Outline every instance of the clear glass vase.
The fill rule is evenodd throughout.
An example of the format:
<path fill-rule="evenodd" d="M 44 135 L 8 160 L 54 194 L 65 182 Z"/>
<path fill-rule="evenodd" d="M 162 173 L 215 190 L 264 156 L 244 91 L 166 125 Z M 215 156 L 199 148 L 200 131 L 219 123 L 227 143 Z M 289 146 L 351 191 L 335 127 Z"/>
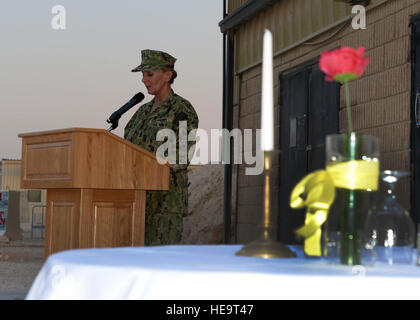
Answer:
<path fill-rule="evenodd" d="M 345 187 L 336 187 L 335 199 L 330 209 L 326 223 L 324 227 L 324 255 L 329 263 L 339 263 L 347 265 L 361 265 L 361 260 L 362 238 L 364 221 L 371 206 L 372 200 L 373 189 L 363 189 L 349 185 Z M 342 163 L 355 161 L 377 162 L 379 166 L 379 145 L 377 137 L 351 132 L 353 133 L 348 133 L 329 135 L 326 138 L 326 165 L 328 171 L 328 167 Z M 350 182 L 353 176 L 356 176 L 355 172 L 348 172 Z M 376 186 L 378 182 L 376 173 Z"/>
<path fill-rule="evenodd" d="M 371 209 L 365 223 L 364 236 L 363 258 L 364 264 L 372 264 L 376 262 L 381 262 L 389 264 L 410 264 L 413 260 L 413 252 L 415 237 L 415 231 L 414 224 L 408 213 L 398 202 L 395 192 L 395 186 L 398 180 L 409 175 L 409 172 L 385 170 L 381 174 L 381 180 L 383 184 L 385 193 L 384 200 L 378 205 Z"/>

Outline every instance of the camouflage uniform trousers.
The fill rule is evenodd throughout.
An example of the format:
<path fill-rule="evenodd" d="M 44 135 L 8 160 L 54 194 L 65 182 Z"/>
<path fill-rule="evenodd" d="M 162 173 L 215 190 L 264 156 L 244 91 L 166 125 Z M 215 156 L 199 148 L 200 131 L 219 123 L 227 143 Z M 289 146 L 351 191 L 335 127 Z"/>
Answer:
<path fill-rule="evenodd" d="M 186 170 L 181 170 L 177 172 L 171 168 L 170 173 L 170 186 L 168 191 L 146 191 L 146 221 L 145 244 L 148 245 L 175 244 L 181 242 L 183 228 L 183 217 L 187 216 L 188 202 L 187 174 Z"/>

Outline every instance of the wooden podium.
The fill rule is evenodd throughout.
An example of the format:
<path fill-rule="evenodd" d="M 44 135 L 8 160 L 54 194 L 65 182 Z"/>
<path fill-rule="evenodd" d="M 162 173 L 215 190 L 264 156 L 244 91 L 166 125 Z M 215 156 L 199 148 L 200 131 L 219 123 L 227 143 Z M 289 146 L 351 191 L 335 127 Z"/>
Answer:
<path fill-rule="evenodd" d="M 54 252 L 71 249 L 129 246 L 144 246 L 145 220 L 145 190 L 169 190 L 169 164 L 161 165 L 157 162 L 155 155 L 105 130 L 97 129 L 71 128 L 67 129 L 22 134 L 18 136 L 22 138 L 22 162 L 21 187 L 31 189 L 47 189 L 46 231 L 45 240 L 45 258 Z"/>

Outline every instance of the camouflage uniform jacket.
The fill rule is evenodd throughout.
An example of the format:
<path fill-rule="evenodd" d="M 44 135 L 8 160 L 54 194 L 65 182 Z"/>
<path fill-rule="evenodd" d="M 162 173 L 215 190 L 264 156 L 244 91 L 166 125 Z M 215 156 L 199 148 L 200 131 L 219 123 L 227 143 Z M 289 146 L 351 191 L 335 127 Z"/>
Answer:
<path fill-rule="evenodd" d="M 170 183 L 168 191 L 146 191 L 146 218 L 145 245 L 174 244 L 181 242 L 183 226 L 183 218 L 188 214 L 188 185 L 187 168 L 188 164 L 175 164 L 170 170 Z M 152 110 L 155 99 L 141 106 L 135 113 L 126 125 L 124 133 L 124 138 L 137 145 L 147 150 L 156 154 L 157 149 L 165 141 L 157 141 L 156 136 L 158 131 L 165 128 L 171 129 L 175 132 L 177 141 L 177 160 L 179 151 L 179 121 L 187 121 L 187 127 L 188 133 L 193 129 L 198 128 L 198 117 L 193 107 L 188 101 L 176 94 L 171 90 L 170 94 L 166 100 L 158 107 L 154 110 Z M 188 141 L 188 151 L 196 143 Z"/>

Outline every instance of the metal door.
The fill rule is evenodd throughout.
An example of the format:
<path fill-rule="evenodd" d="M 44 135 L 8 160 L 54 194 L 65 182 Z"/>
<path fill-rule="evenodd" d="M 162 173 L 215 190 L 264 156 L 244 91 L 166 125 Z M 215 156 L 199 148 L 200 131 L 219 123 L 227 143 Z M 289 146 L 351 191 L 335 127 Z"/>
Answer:
<path fill-rule="evenodd" d="M 305 210 L 292 210 L 289 206 L 289 197 L 294 186 L 308 173 L 325 167 L 325 135 L 339 132 L 339 85 L 334 82 L 328 82 L 324 80 L 325 76 L 318 66 L 318 58 L 284 73 L 280 74 L 280 160 L 279 231 L 279 239 L 285 243 L 297 243 L 293 230 L 303 224 Z"/>

